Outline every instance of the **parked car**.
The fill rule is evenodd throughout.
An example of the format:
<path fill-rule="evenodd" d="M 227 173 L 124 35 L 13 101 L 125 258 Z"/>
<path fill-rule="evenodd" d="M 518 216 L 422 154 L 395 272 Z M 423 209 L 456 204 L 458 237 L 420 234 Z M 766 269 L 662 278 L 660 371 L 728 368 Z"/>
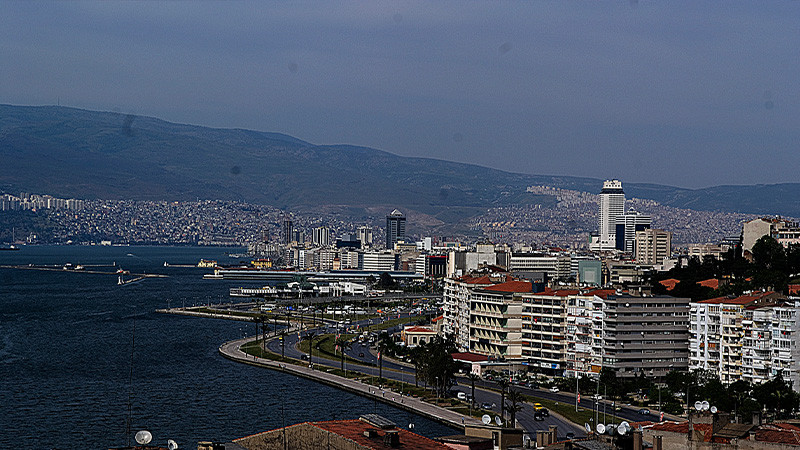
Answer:
<path fill-rule="evenodd" d="M 558 393 L 559 391 L 560 390 L 556 387 L 552 387 L 548 390 L 553 393 Z"/>

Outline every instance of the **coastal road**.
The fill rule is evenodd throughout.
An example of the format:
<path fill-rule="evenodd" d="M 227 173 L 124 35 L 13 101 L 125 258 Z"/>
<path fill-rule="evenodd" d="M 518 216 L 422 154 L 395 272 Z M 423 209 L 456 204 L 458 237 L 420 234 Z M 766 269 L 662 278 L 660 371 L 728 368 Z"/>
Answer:
<path fill-rule="evenodd" d="M 548 430 L 551 425 L 557 426 L 559 435 L 563 437 L 566 433 L 571 432 L 578 437 L 586 435 L 584 428 L 552 414 L 543 421 L 534 420 L 533 408 L 531 404 L 523 404 L 523 410 L 517 414 L 517 420 L 520 426 L 532 435 L 538 430 Z M 384 359 L 383 377 L 411 384 L 414 384 L 414 373 L 412 368 Z M 492 408 L 493 415 L 499 415 L 500 393 L 483 389 L 476 383 L 476 400 L 477 404 L 488 403 L 496 405 Z M 292 333 L 286 337 L 284 350 L 287 357 L 301 359 L 305 354 L 296 348 L 299 341 L 297 333 Z M 354 349 L 349 352 L 348 356 L 355 357 L 367 362 L 375 362 L 376 357 L 367 346 L 357 343 Z M 356 370 L 367 375 L 378 377 L 379 370 L 377 367 L 360 365 L 346 364 L 345 369 L 350 370 Z M 342 362 L 313 355 L 312 362 L 316 365 L 339 368 Z M 279 340 L 271 340 L 267 345 L 269 350 L 280 355 L 281 349 L 281 344 Z M 469 390 L 469 385 L 462 385 L 455 388 L 465 392 Z M 364 357 L 359 358 L 359 354 L 363 351 Z"/>

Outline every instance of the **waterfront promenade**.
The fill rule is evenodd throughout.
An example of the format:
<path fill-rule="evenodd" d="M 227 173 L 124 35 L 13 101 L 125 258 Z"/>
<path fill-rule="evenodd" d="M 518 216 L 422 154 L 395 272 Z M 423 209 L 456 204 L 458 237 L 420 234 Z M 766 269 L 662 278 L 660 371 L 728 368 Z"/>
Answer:
<path fill-rule="evenodd" d="M 241 346 L 256 339 L 255 336 L 223 343 L 218 349 L 219 353 L 226 358 L 239 362 L 280 371 L 316 381 L 328 385 L 407 410 L 453 427 L 462 428 L 465 423 L 480 424 L 479 420 L 458 413 L 388 389 L 384 389 L 329 373 L 323 370 L 313 370 L 306 366 L 282 363 L 268 359 L 255 357 L 242 351 Z"/>

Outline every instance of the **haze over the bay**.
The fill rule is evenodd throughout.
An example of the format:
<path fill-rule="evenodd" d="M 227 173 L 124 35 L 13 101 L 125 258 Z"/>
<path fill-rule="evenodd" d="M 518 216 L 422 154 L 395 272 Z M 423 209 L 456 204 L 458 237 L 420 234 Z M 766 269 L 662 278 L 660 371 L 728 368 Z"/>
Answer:
<path fill-rule="evenodd" d="M 0 2 L 0 103 L 27 105 L 55 104 L 154 116 L 170 121 L 281 132 L 318 144 L 344 143 L 368 146 L 407 156 L 426 156 L 527 173 L 623 178 L 626 182 L 650 182 L 688 187 L 797 181 L 800 104 L 800 27 L 800 2 L 380 2 L 223 2 Z"/>

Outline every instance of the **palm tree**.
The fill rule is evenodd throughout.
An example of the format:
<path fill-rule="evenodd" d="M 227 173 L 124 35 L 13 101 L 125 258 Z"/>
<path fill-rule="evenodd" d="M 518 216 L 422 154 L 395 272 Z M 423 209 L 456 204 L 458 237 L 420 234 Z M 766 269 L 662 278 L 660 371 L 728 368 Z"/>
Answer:
<path fill-rule="evenodd" d="M 500 409 L 501 419 L 505 420 L 504 419 L 504 413 L 505 407 L 504 409 L 506 391 L 510 384 L 509 380 L 501 377 L 500 379 L 496 381 L 497 385 L 501 390 L 501 396 Z"/>
<path fill-rule="evenodd" d="M 481 377 L 476 374 L 471 372 L 467 374 L 467 378 L 470 380 L 471 386 L 471 398 L 470 400 L 471 404 L 475 404 L 475 398 L 474 394 L 475 388 L 475 382 Z"/>
<path fill-rule="evenodd" d="M 509 389 L 508 394 L 508 398 L 511 403 L 510 405 L 504 405 L 505 410 L 506 410 L 510 413 L 510 417 L 511 427 L 516 427 L 516 413 L 522 410 L 523 406 L 518 403 L 522 403 L 525 401 L 525 397 L 519 390 Z"/>
<path fill-rule="evenodd" d="M 316 333 L 312 331 L 309 331 L 304 335 L 303 340 L 309 341 L 309 367 L 313 368 L 312 358 L 313 352 L 313 346 L 314 338 L 316 337 Z"/>
<path fill-rule="evenodd" d="M 394 345 L 393 339 L 391 335 L 387 333 L 382 333 L 379 338 L 376 347 L 378 352 L 379 372 L 379 379 L 383 378 L 382 377 L 382 362 L 384 353 L 392 349 Z"/>
<path fill-rule="evenodd" d="M 341 369 L 344 373 L 345 351 L 351 348 L 353 344 L 352 341 L 344 336 L 340 335 L 335 339 L 334 343 L 341 353 Z"/>
<path fill-rule="evenodd" d="M 413 363 L 415 371 L 415 387 L 418 387 L 418 380 L 420 359 L 422 358 L 422 351 L 421 347 L 414 347 L 409 350 L 409 355 L 412 363 Z"/>

